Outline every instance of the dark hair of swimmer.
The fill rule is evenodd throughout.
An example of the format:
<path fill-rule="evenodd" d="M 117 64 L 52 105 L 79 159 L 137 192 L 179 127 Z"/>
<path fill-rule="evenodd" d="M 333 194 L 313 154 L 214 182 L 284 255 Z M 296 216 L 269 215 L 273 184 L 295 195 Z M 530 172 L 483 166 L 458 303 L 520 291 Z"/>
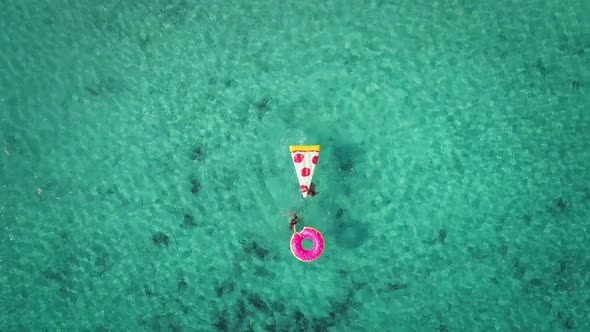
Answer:
<path fill-rule="evenodd" d="M 316 192 L 315 187 L 316 187 L 315 183 L 311 183 L 310 188 L 308 192 L 308 196 L 312 197 L 318 194 L 320 193 Z"/>

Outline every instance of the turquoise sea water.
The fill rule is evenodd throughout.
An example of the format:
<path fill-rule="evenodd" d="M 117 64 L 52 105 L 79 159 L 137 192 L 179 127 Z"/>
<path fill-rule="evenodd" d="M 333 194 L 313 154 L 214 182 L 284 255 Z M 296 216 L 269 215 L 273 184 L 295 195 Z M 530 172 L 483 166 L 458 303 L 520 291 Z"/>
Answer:
<path fill-rule="evenodd" d="M 4 0 L 0 17 L 0 331 L 590 331 L 590 109 L 590 1 L 425 1 L 142 1 Z M 294 210 L 302 217 L 302 224 L 322 230 L 327 249 L 317 262 L 301 263 L 290 254 L 287 212 Z M 288 149 L 289 144 L 322 144 L 322 150 L 315 178 L 320 194 L 312 199 L 301 198 Z"/>

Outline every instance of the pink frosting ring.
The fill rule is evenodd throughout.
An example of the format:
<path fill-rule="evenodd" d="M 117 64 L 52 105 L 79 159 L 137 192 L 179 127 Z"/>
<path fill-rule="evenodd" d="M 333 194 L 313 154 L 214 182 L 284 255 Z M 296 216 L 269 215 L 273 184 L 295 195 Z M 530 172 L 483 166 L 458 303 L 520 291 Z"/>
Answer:
<path fill-rule="evenodd" d="M 324 239 L 321 233 L 317 230 L 313 228 L 309 227 L 304 227 L 301 232 L 295 232 L 292 237 L 290 244 L 291 250 L 294 256 L 301 261 L 305 262 L 309 262 L 313 261 L 321 256 L 324 250 L 325 246 Z M 310 239 L 313 243 L 313 247 L 309 250 L 303 249 L 302 242 L 306 239 Z"/>

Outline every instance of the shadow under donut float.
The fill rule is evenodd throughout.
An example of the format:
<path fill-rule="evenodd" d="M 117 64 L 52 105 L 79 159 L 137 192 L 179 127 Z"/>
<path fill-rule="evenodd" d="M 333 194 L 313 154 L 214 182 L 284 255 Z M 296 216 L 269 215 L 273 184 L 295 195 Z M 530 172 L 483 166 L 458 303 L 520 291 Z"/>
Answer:
<path fill-rule="evenodd" d="M 301 261 L 306 262 L 310 262 L 315 260 L 321 256 L 324 250 L 325 246 L 324 238 L 320 232 L 314 228 L 308 227 L 304 227 L 301 232 L 295 232 L 292 236 L 290 244 L 291 250 L 294 256 Z M 306 239 L 310 239 L 313 243 L 312 249 L 308 250 L 303 248 L 302 243 Z"/>

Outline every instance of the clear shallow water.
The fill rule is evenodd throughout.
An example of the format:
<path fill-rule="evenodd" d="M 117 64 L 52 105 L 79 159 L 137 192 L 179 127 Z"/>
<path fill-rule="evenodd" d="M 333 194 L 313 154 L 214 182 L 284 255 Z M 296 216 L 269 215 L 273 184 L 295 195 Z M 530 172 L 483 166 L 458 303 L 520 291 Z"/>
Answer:
<path fill-rule="evenodd" d="M 1 15 L 0 92 L 0 237 L 0 328 L 4 331 L 72 330 L 95 331 L 141 330 L 168 331 L 465 331 L 588 331 L 590 263 L 588 225 L 590 206 L 590 39 L 589 2 L 489 1 L 479 4 L 456 1 L 339 1 L 313 2 L 243 1 L 224 4 L 185 1 L 145 2 L 6 1 Z M 327 250 L 317 262 L 304 264 L 290 256 L 287 211 L 297 210 L 305 224 L 323 231 Z M 301 199 L 287 145 L 303 143 L 323 145 L 315 177 L 320 195 L 310 200 Z"/>

